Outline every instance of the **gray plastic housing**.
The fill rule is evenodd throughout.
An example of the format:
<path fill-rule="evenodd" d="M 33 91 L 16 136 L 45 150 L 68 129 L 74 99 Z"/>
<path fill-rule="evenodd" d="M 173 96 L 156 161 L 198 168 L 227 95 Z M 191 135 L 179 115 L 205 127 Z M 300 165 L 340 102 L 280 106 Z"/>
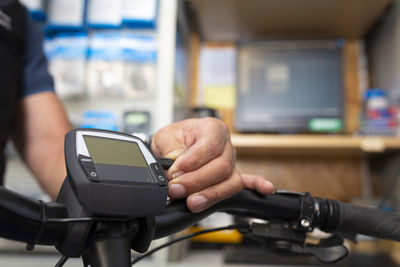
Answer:
<path fill-rule="evenodd" d="M 109 217 L 144 217 L 158 215 L 164 211 L 167 201 L 168 187 L 166 182 L 162 184 L 158 183 L 148 183 L 136 182 L 141 179 L 135 179 L 135 173 L 132 173 L 132 181 L 107 180 L 107 177 L 103 177 L 104 179 L 96 181 L 90 178 L 83 168 L 78 157 L 79 155 L 90 156 L 90 152 L 85 154 L 85 146 L 80 138 L 84 135 L 119 139 L 131 142 L 135 142 L 139 145 L 140 149 L 148 164 L 156 163 L 156 160 L 150 151 L 140 139 L 131 135 L 110 131 L 94 129 L 75 129 L 66 134 L 65 141 L 65 156 L 67 172 L 67 178 L 78 201 L 82 206 L 85 212 L 88 216 Z M 164 173 L 155 175 L 166 181 Z M 153 172 L 149 165 L 149 172 Z"/>

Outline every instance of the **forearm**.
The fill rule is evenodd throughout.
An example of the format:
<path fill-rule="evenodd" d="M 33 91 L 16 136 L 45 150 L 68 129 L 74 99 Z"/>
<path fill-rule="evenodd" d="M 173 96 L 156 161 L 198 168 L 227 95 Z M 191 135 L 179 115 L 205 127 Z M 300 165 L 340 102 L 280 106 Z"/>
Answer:
<path fill-rule="evenodd" d="M 54 201 L 58 194 L 59 190 L 66 175 L 66 171 L 64 157 L 64 147 L 63 142 L 59 142 L 58 140 L 54 140 L 49 148 L 48 144 L 39 142 L 32 147 L 22 155 L 23 159 L 42 188 Z"/>
<path fill-rule="evenodd" d="M 47 92 L 45 93 L 39 93 L 22 99 L 17 112 L 13 130 L 13 139 L 16 146 L 22 157 L 44 190 L 55 200 L 59 189 L 66 174 L 64 159 L 64 135 L 72 128 L 60 102 L 57 98 L 54 93 Z"/>

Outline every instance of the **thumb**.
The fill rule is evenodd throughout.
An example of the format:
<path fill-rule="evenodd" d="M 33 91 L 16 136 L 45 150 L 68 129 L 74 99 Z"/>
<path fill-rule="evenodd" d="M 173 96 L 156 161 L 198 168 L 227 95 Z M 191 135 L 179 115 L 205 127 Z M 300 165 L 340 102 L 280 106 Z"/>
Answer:
<path fill-rule="evenodd" d="M 274 192 L 274 187 L 272 183 L 264 177 L 259 175 L 243 174 L 242 173 L 242 178 L 243 184 L 245 188 L 255 190 L 261 194 L 270 194 Z"/>
<path fill-rule="evenodd" d="M 154 155 L 158 157 L 165 157 L 170 158 L 174 160 L 183 153 L 181 152 L 186 150 L 185 145 L 180 135 L 175 132 L 173 127 L 168 126 L 158 131 L 152 138 L 151 141 L 151 149 Z"/>

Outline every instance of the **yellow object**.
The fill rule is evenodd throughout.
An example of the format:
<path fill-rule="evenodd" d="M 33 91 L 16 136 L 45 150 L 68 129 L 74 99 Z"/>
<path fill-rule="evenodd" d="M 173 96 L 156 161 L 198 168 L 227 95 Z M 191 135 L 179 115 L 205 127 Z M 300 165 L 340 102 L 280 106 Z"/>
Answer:
<path fill-rule="evenodd" d="M 201 235 L 192 238 L 192 241 L 200 242 L 217 243 L 221 243 L 238 244 L 242 242 L 243 236 L 236 230 L 224 230 L 222 231 L 214 232 Z M 191 227 L 190 232 L 193 233 L 200 231 L 205 229 L 198 227 Z"/>
<path fill-rule="evenodd" d="M 226 85 L 228 86 L 206 86 L 204 89 L 205 102 L 205 106 L 214 108 L 219 109 L 219 108 L 230 109 L 234 109 L 234 108 L 236 104 L 236 100 L 235 87 L 231 85 Z"/>

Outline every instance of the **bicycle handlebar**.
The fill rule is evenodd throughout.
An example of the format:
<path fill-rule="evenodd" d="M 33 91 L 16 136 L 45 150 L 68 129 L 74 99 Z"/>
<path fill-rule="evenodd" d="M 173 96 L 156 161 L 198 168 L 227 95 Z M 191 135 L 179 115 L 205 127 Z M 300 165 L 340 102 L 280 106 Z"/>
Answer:
<path fill-rule="evenodd" d="M 226 199 L 218 203 L 206 210 L 200 213 L 191 213 L 188 209 L 184 200 L 173 201 L 167 205 L 164 214 L 156 217 L 156 226 L 155 239 L 170 235 L 186 228 L 215 212 L 220 211 L 224 211 L 232 213 L 239 212 L 243 215 L 250 217 L 267 220 L 273 218 L 277 218 L 289 220 L 294 220 L 300 215 L 300 199 L 298 198 L 281 195 L 261 195 L 255 192 L 247 190 L 243 190 L 238 194 L 228 199 Z"/>
<path fill-rule="evenodd" d="M 301 200 L 298 196 L 290 196 L 277 194 L 267 195 L 260 195 L 254 191 L 244 190 L 231 198 L 221 201 L 202 213 L 191 213 L 187 208 L 184 200 L 173 201 L 167 205 L 164 214 L 156 217 L 156 226 L 155 239 L 172 234 L 189 226 L 216 211 L 225 211 L 231 213 L 238 213 L 251 217 L 269 220 L 270 219 L 297 220 L 302 211 Z M 33 244 L 52 245 L 60 244 L 64 239 L 67 231 L 68 223 L 54 223 L 54 219 L 68 218 L 67 209 L 62 205 L 54 202 L 43 204 L 39 201 L 35 201 L 0 186 L 0 237 Z M 354 234 L 363 234 L 376 237 L 400 241 L 400 214 L 369 208 L 358 207 L 332 200 L 313 198 L 315 207 L 315 226 L 330 232 L 340 232 Z M 332 215 L 339 216 L 337 221 L 333 220 Z"/>
<path fill-rule="evenodd" d="M 68 218 L 67 210 L 63 205 L 53 202 L 43 204 L 39 201 L 35 201 L 22 195 L 0 186 L 0 236 L 6 238 L 31 244 L 52 245 L 56 245 L 61 242 L 64 238 L 67 228 L 67 224 L 50 224 L 41 222 L 46 218 Z M 42 213 L 44 209 L 46 213 Z"/>
<path fill-rule="evenodd" d="M 184 200 L 174 201 L 168 205 L 163 215 L 156 217 L 156 227 L 155 239 L 167 236 L 188 227 L 211 214 L 218 211 L 224 211 L 235 214 L 239 213 L 248 217 L 268 220 L 272 219 L 295 220 L 299 219 L 301 211 L 300 197 L 275 194 L 262 196 L 252 191 L 244 190 L 231 198 L 222 201 L 216 204 L 207 210 L 200 213 L 191 213 L 187 208 Z M 351 234 L 362 234 L 385 239 L 400 241 L 400 214 L 397 213 L 384 211 L 373 208 L 359 207 L 333 200 L 314 198 L 315 211 L 314 226 L 322 229 L 328 232 L 333 232 Z"/>
<path fill-rule="evenodd" d="M 353 206 L 345 203 L 340 203 L 340 218 L 339 223 L 336 228 L 336 231 L 347 233 L 357 233 L 380 238 L 400 241 L 400 214 L 396 213 L 379 210 L 374 208 Z"/>

